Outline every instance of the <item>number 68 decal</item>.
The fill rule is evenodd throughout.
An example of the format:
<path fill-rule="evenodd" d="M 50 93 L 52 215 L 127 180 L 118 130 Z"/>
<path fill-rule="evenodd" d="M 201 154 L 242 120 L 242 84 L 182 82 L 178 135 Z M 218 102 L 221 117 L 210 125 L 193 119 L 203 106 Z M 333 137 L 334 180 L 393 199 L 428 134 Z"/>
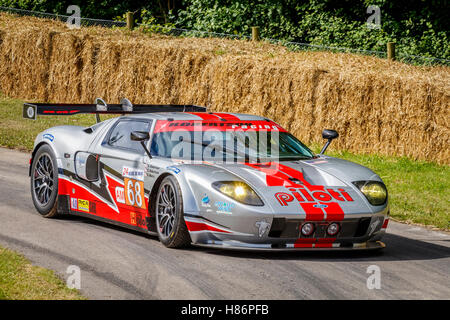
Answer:
<path fill-rule="evenodd" d="M 126 204 L 132 206 L 144 209 L 146 209 L 145 203 L 144 190 L 144 183 L 145 182 L 132 179 L 126 178 L 124 179 L 125 195 Z"/>

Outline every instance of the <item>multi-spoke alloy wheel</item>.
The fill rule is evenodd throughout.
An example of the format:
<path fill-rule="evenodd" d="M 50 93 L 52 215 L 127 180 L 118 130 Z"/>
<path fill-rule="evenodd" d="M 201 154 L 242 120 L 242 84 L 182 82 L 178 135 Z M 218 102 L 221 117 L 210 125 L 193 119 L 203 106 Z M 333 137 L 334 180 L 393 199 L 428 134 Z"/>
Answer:
<path fill-rule="evenodd" d="M 158 228 L 161 235 L 165 238 L 169 237 L 173 229 L 175 219 L 176 215 L 176 204 L 175 193 L 172 186 L 170 182 L 166 182 L 166 183 L 162 185 L 158 198 L 157 203 L 157 218 Z"/>
<path fill-rule="evenodd" d="M 57 200 L 58 185 L 56 159 L 52 150 L 47 144 L 38 149 L 33 159 L 31 171 L 31 190 L 33 202 L 37 210 L 45 217 L 54 217 L 57 213 L 56 198 Z"/>
<path fill-rule="evenodd" d="M 175 178 L 171 176 L 167 176 L 160 184 L 156 198 L 156 222 L 159 239 L 165 246 L 173 248 L 182 247 L 189 245 L 191 241 L 183 216 L 183 206 L 181 192 L 179 185 Z"/>
<path fill-rule="evenodd" d="M 54 190 L 53 175 L 53 164 L 51 159 L 48 154 L 42 154 L 37 161 L 36 167 L 33 176 L 34 194 L 37 200 L 41 206 L 47 205 Z"/>

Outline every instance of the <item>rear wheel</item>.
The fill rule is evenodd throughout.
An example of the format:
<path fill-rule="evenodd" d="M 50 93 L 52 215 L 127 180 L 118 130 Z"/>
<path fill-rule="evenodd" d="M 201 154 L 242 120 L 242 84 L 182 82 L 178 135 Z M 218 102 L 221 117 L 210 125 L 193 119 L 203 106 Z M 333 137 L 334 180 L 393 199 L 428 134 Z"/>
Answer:
<path fill-rule="evenodd" d="M 179 248 L 188 246 L 191 242 L 190 236 L 187 229 L 183 214 L 183 203 L 181 191 L 178 183 L 175 178 L 171 176 L 167 176 L 160 184 L 156 198 L 156 206 L 155 211 L 157 231 L 160 240 L 166 247 L 173 248 Z"/>
<path fill-rule="evenodd" d="M 31 170 L 31 193 L 33 202 L 36 209 L 43 217 L 50 218 L 57 216 L 57 204 L 58 182 L 58 171 L 56 158 L 51 148 L 47 145 L 42 145 L 37 151 L 33 159 Z"/>

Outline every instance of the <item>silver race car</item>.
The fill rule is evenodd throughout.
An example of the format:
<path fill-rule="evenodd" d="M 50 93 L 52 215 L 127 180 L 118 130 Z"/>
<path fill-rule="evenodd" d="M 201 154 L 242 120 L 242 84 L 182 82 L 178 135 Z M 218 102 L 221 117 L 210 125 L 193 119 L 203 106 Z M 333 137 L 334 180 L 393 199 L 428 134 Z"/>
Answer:
<path fill-rule="evenodd" d="M 206 112 L 206 108 L 192 105 L 134 105 L 126 99 L 115 105 L 108 105 L 100 98 L 93 104 L 24 104 L 23 117 L 35 120 L 37 115 L 69 115 L 81 113 L 96 114 L 97 123 L 90 127 L 72 126 L 56 126 L 41 132 L 36 138 L 30 162 L 31 194 L 36 209 L 45 218 L 68 214 L 96 219 L 157 236 L 166 247 L 175 248 L 193 245 L 220 248 L 262 250 L 322 250 L 379 249 L 385 246 L 380 240 L 384 234 L 389 220 L 388 194 L 382 179 L 369 169 L 358 164 L 324 155 L 326 148 L 338 134 L 332 130 L 324 130 L 322 134 L 327 141 L 320 154 L 315 154 L 301 142 L 275 122 L 261 116 L 213 112 Z M 101 114 L 121 114 L 116 118 L 100 121 Z"/>

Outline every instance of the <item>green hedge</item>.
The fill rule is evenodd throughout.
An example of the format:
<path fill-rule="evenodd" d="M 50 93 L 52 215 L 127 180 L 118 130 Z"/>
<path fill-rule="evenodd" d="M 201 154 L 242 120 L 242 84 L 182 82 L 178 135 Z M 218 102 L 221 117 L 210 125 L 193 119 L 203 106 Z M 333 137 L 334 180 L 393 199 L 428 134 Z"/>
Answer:
<path fill-rule="evenodd" d="M 51 0 L 0 0 L 0 5 L 63 14 L 70 4 L 80 5 L 83 17 L 110 19 L 123 15 L 126 11 L 136 11 L 138 16 L 143 16 L 140 9 L 146 9 L 145 16 L 152 16 L 155 23 L 170 23 L 180 28 L 245 35 L 250 35 L 250 26 L 260 26 L 262 37 L 321 45 L 380 51 L 385 51 L 386 42 L 393 41 L 397 43 L 397 49 L 399 53 L 450 59 L 449 33 L 448 0 L 399 0 L 395 1 L 379 0 L 258 0 L 251 1 L 233 0 L 154 0 L 147 1 L 125 0 L 105 0 L 101 1 L 83 0 L 56 1 Z M 369 29 L 365 24 L 370 15 L 366 12 L 368 5 L 376 5 L 380 7 L 381 15 L 381 29 Z"/>

